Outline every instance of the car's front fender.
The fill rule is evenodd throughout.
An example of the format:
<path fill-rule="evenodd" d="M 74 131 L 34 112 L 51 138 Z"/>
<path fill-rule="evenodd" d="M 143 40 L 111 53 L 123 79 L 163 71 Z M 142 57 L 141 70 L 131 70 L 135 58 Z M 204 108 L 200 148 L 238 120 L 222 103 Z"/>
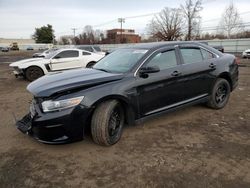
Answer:
<path fill-rule="evenodd" d="M 33 62 L 18 65 L 17 67 L 22 70 L 26 70 L 28 68 L 32 66 L 34 67 L 35 66 L 41 68 L 43 70 L 44 74 L 47 74 L 48 72 L 45 66 L 45 62 L 43 61 L 44 62 L 40 62 L 32 63 Z"/>

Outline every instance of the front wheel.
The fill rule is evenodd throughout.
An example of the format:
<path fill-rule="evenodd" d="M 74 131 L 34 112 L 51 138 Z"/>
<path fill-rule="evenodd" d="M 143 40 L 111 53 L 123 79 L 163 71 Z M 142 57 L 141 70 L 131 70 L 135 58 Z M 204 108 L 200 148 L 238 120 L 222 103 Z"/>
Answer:
<path fill-rule="evenodd" d="M 122 131 L 124 124 L 124 118 L 125 120 L 124 111 L 122 105 L 116 100 L 109 100 L 111 101 L 106 101 L 100 104 L 94 112 L 91 123 L 91 131 L 94 142 L 98 144 L 103 145 L 109 146 L 114 144 L 118 142 L 121 137 Z"/>
<path fill-rule="evenodd" d="M 229 99 L 230 93 L 230 86 L 228 81 L 222 78 L 218 78 L 213 87 L 212 92 L 210 96 L 210 98 L 207 104 L 210 107 L 214 109 L 220 109 L 224 107 L 227 103 Z"/>
<path fill-rule="evenodd" d="M 33 81 L 44 75 L 44 73 L 42 69 L 38 67 L 34 66 L 27 68 L 25 72 L 25 76 L 28 81 Z"/>
<path fill-rule="evenodd" d="M 89 62 L 86 66 L 86 68 L 91 68 L 97 63 L 95 62 Z"/>

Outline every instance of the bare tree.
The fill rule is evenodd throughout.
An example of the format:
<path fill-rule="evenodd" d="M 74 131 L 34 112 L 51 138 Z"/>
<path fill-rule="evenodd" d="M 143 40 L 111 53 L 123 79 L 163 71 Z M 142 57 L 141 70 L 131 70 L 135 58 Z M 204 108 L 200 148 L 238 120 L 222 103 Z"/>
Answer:
<path fill-rule="evenodd" d="M 186 0 L 185 5 L 181 5 L 181 8 L 186 18 L 187 24 L 187 33 L 186 40 L 191 40 L 192 38 L 192 37 L 196 35 L 194 32 L 195 30 L 197 33 L 197 23 L 200 23 L 201 18 L 199 14 L 202 9 L 203 9 L 202 4 L 202 0 Z"/>
<path fill-rule="evenodd" d="M 160 39 L 158 40 L 170 41 L 179 39 L 182 35 L 182 30 L 183 18 L 180 9 L 167 8 L 166 6 L 158 15 L 153 18 L 148 26 L 149 33 L 155 38 Z"/>
<path fill-rule="evenodd" d="M 237 9 L 233 3 L 231 3 L 225 10 L 222 16 L 220 23 L 218 27 L 218 30 L 227 35 L 228 38 L 231 38 L 232 34 L 237 34 L 235 33 L 241 32 L 244 30 L 244 26 L 243 25 L 241 17 L 240 19 L 240 14 L 239 14 Z"/>
<path fill-rule="evenodd" d="M 71 40 L 69 36 L 62 36 L 61 38 L 60 36 L 59 43 L 61 45 L 69 45 Z"/>
<path fill-rule="evenodd" d="M 93 44 L 95 42 L 94 33 L 93 27 L 90 25 L 86 25 L 84 28 L 84 34 L 85 32 L 88 40 L 89 40 L 89 44 Z"/>

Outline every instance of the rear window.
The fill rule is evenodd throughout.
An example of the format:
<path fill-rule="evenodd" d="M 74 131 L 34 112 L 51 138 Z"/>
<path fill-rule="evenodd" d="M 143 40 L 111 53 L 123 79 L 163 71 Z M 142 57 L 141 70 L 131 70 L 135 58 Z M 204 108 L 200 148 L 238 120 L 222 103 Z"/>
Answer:
<path fill-rule="evenodd" d="M 200 49 L 198 48 L 182 48 L 180 49 L 183 59 L 184 63 L 187 64 L 195 63 L 203 61 L 203 57 Z"/>
<path fill-rule="evenodd" d="M 87 55 L 91 55 L 91 53 L 85 52 L 83 50 L 82 54 L 83 56 Z"/>
<path fill-rule="evenodd" d="M 202 55 L 205 60 L 211 59 L 215 57 L 212 53 L 207 51 L 208 50 L 201 49 L 201 51 Z"/>

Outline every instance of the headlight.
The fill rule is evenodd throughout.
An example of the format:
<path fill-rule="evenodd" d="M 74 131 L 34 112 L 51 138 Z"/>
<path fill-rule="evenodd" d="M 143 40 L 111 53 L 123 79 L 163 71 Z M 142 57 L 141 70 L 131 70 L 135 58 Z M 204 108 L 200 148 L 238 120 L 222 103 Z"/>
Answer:
<path fill-rule="evenodd" d="M 42 102 L 43 113 L 44 112 L 49 112 L 58 111 L 64 109 L 65 109 L 76 106 L 81 102 L 84 97 L 85 96 L 81 96 L 81 97 L 72 98 L 64 100 L 53 101 L 51 100 Z"/>

